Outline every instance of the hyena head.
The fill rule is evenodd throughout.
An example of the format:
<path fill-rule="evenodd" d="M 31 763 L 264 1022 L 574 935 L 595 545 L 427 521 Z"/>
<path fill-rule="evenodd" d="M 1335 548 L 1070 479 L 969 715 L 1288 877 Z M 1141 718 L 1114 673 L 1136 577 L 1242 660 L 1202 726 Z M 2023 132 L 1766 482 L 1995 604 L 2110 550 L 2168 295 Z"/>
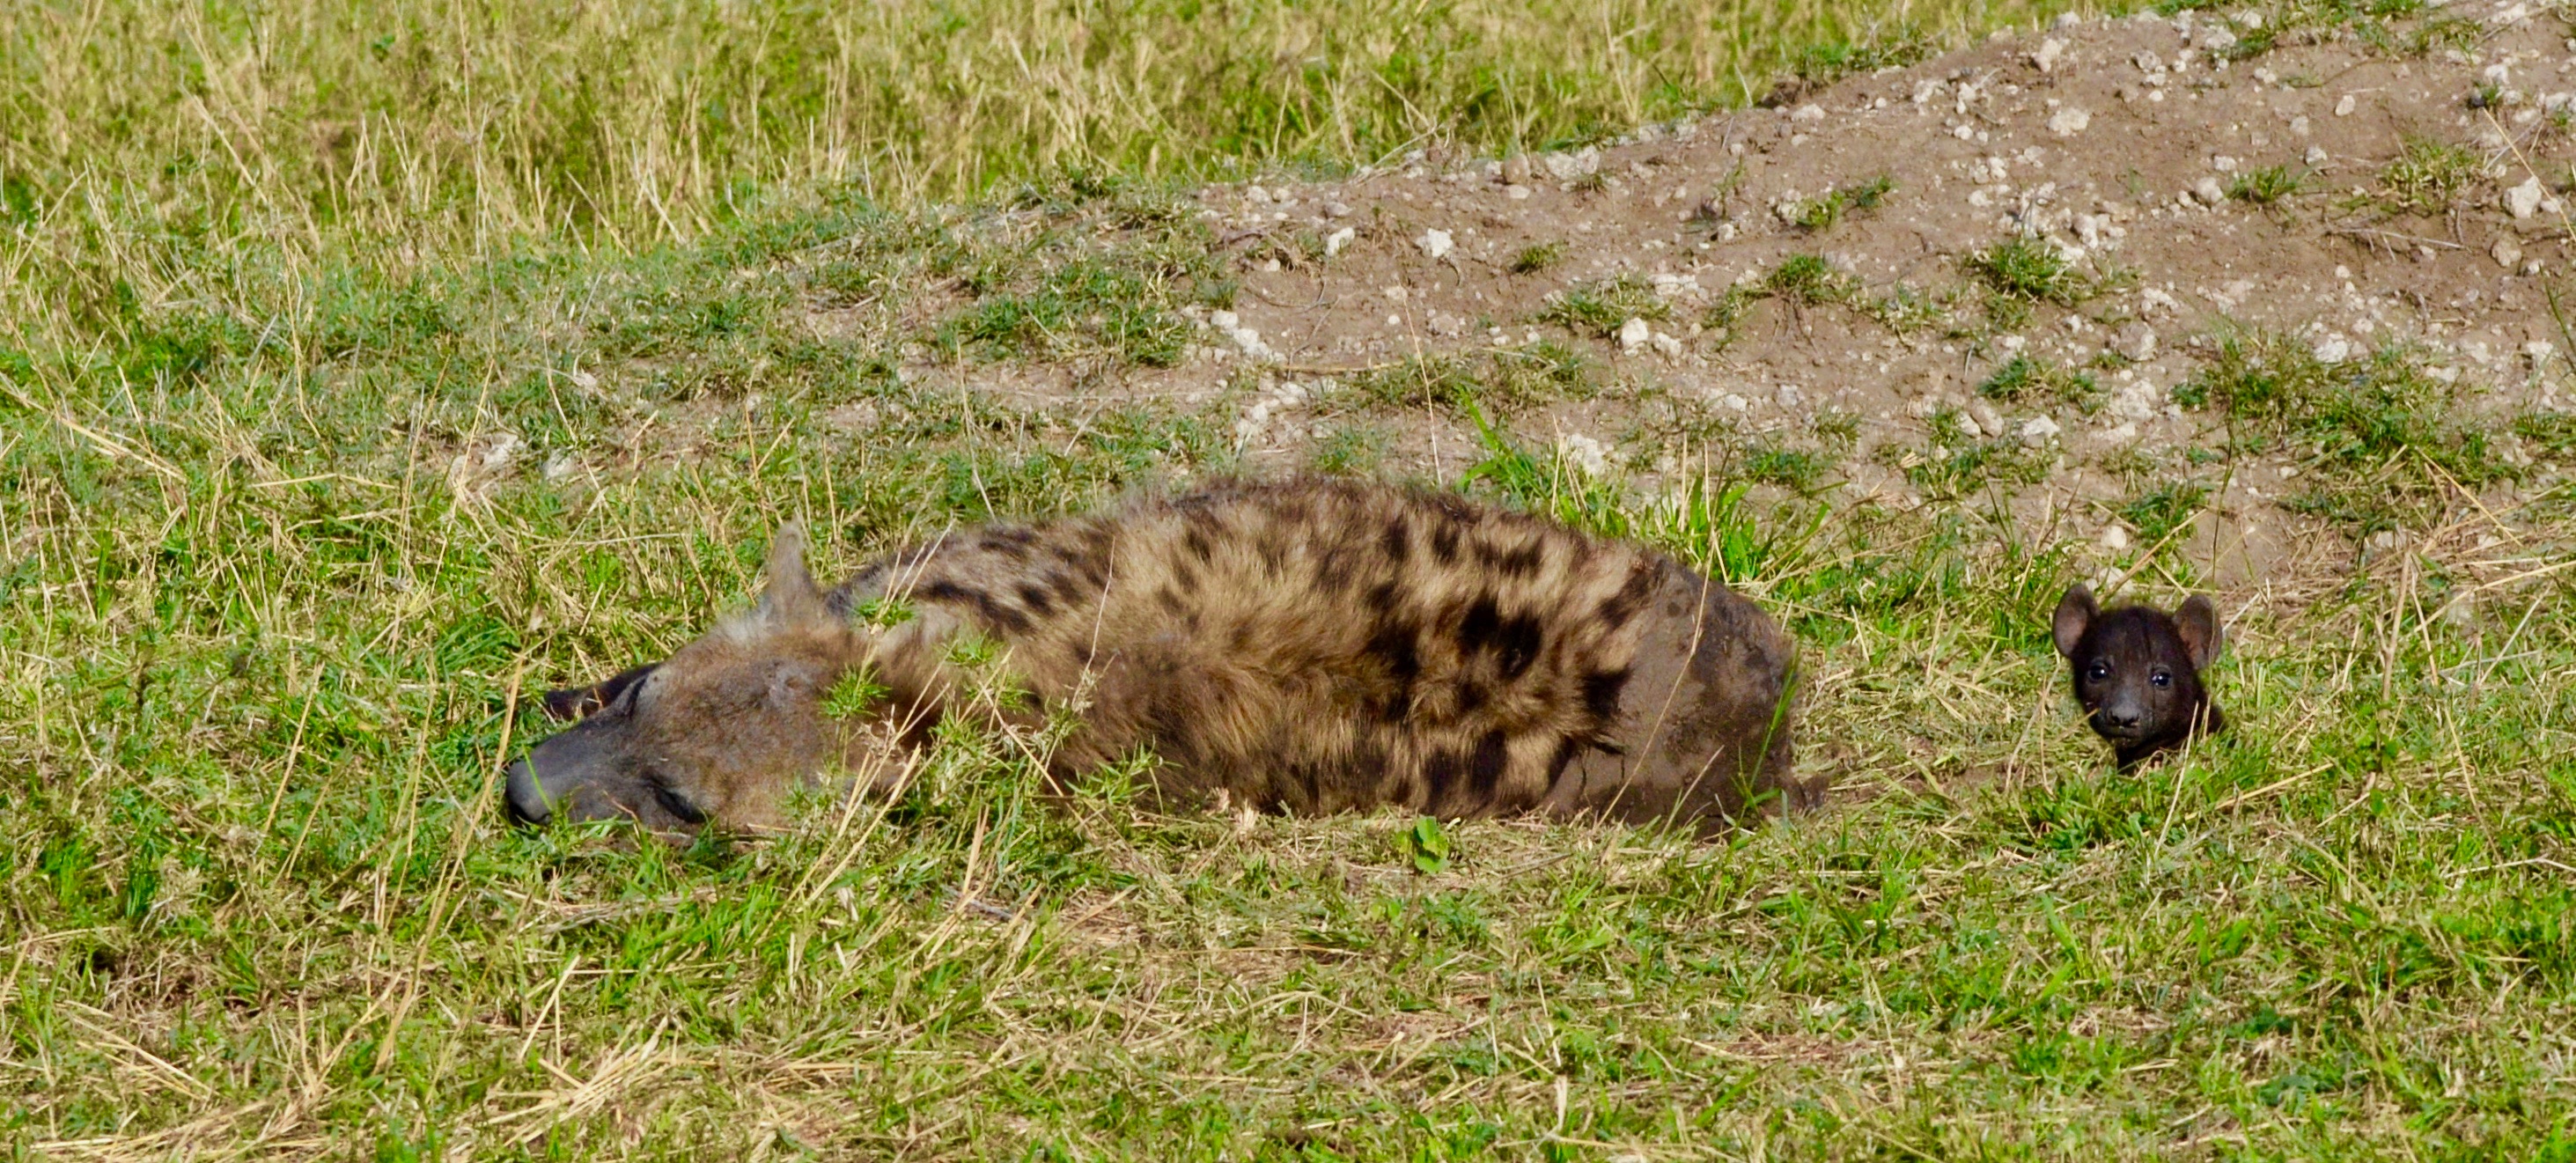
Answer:
<path fill-rule="evenodd" d="M 841 726 L 822 712 L 828 691 L 867 655 L 867 636 L 831 613 L 803 563 L 801 531 L 790 524 L 773 541 L 763 596 L 754 610 L 733 618 L 659 663 L 634 668 L 596 684 L 553 691 L 544 698 L 548 715 L 576 722 L 538 745 L 507 771 L 507 804 L 512 817 L 525 823 L 629 817 L 656 832 L 690 834 L 711 821 L 733 828 L 771 828 L 781 822 L 782 799 L 799 779 L 822 772 L 847 746 Z"/>
<path fill-rule="evenodd" d="M 2224 717 L 2209 698 L 2198 673 L 2217 659 L 2224 642 L 2216 610 L 2206 597 L 2192 596 L 2172 614 L 2141 605 L 2102 611 L 2087 587 L 2077 583 L 2068 590 L 2055 611 L 2052 628 L 2056 647 L 2071 662 L 2075 692 L 2095 732 L 2115 747 L 2121 767 L 2131 766 L 2155 753 L 2183 742 L 2205 721 L 2210 733 L 2223 729 Z"/>

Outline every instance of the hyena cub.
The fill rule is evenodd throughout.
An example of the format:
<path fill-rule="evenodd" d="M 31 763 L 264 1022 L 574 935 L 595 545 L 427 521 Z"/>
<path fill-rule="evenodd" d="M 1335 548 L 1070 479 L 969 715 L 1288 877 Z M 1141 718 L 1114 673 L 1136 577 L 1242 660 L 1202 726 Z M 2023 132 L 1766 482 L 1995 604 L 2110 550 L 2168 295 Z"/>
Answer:
<path fill-rule="evenodd" d="M 2120 767 L 2127 770 L 2160 751 L 2180 745 L 2197 730 L 2214 735 L 2225 728 L 2225 717 L 2204 688 L 2199 673 L 2218 658 L 2224 643 L 2216 609 L 2206 597 L 2191 596 L 2172 615 L 2146 605 L 2101 610 L 2086 585 L 2071 585 L 2054 612 L 2052 629 L 2056 647 L 2071 663 L 2075 693 L 2096 733 L 2114 746 Z"/>
<path fill-rule="evenodd" d="M 521 821 L 629 816 L 658 831 L 777 828 L 790 789 L 859 757 L 878 722 L 918 743 L 941 714 L 990 714 L 995 700 L 969 700 L 948 648 L 969 630 L 1005 648 L 1004 664 L 1027 698 L 1007 714 L 1040 720 L 1051 706 L 1073 711 L 1077 725 L 1050 760 L 1057 782 L 1149 747 L 1159 758 L 1147 790 L 1187 801 L 1225 792 L 1235 802 L 1306 815 L 1391 805 L 1453 819 L 1535 811 L 1641 822 L 1669 817 L 1711 832 L 1748 811 L 1813 806 L 1822 792 L 1792 778 L 1793 643 L 1755 604 L 1659 553 L 1434 492 L 1307 481 L 1219 486 L 1080 519 L 975 529 L 881 557 L 826 594 L 808 576 L 793 525 L 776 538 L 760 603 L 659 663 L 546 697 L 549 712 L 577 721 L 508 770 L 508 808 Z M 869 715 L 837 720 L 820 709 L 828 691 L 858 667 L 885 693 Z M 879 629 L 853 612 L 887 599 L 905 603 L 911 618 Z"/>

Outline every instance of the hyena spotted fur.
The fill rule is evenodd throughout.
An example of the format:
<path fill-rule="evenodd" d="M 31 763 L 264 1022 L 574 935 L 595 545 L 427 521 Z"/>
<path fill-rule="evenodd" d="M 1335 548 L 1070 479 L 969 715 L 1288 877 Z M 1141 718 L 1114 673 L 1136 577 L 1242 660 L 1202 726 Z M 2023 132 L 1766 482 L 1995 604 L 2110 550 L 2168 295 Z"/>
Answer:
<path fill-rule="evenodd" d="M 627 815 L 659 830 L 777 828 L 787 790 L 854 757 L 863 733 L 822 713 L 823 696 L 856 667 L 886 691 L 875 717 L 921 730 L 966 703 L 949 646 L 970 629 L 1002 645 L 1031 717 L 1067 705 L 1079 722 L 1050 760 L 1059 781 L 1150 747 L 1153 791 L 1187 801 L 1215 796 L 1302 815 L 1393 806 L 1453 819 L 1525 813 L 1675 821 L 1709 832 L 1751 812 L 1813 807 L 1822 791 L 1791 776 L 1795 658 L 1790 638 L 1755 604 L 1657 552 L 1442 493 L 1334 482 L 1226 483 L 1177 497 L 1141 498 L 1103 515 L 965 530 L 878 559 L 826 594 L 807 575 L 794 527 L 780 533 L 760 606 L 656 664 L 547 696 L 551 713 L 580 720 L 511 767 L 507 802 L 521 821 Z M 909 605 L 913 617 L 881 630 L 856 615 L 889 598 Z"/>

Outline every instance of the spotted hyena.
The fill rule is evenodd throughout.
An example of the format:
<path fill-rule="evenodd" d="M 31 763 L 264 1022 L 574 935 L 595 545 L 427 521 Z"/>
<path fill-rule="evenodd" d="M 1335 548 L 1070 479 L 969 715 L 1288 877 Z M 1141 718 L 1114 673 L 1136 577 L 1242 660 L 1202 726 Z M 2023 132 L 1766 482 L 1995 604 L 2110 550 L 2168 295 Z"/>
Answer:
<path fill-rule="evenodd" d="M 2225 729 L 2226 719 L 2201 682 L 2200 672 L 2216 660 L 2224 645 L 2216 607 L 2206 598 L 2195 594 L 2171 614 L 2143 604 L 2102 610 L 2087 587 L 2077 583 L 2065 593 L 2053 616 L 2053 636 L 2059 652 L 2070 660 L 2074 690 L 2095 732 L 2114 746 L 2119 766 L 2130 768 L 2159 752 L 2182 744 L 2197 732 L 2214 734 Z"/>
<path fill-rule="evenodd" d="M 961 531 L 878 559 L 827 593 L 810 579 L 793 525 L 776 538 L 760 603 L 659 663 L 546 696 L 551 714 L 577 720 L 509 769 L 507 804 L 521 821 L 630 816 L 657 830 L 778 827 L 786 794 L 802 780 L 851 763 L 873 735 L 853 724 L 906 724 L 915 743 L 938 717 L 996 705 L 968 698 L 951 649 L 967 633 L 999 646 L 1031 719 L 1060 706 L 1078 719 L 1049 764 L 1058 781 L 1150 748 L 1150 791 L 1185 800 L 1215 797 L 1305 815 L 1392 806 L 1454 819 L 1526 812 L 1682 822 L 1706 830 L 1753 811 L 1812 806 L 1822 791 L 1792 779 L 1793 643 L 1754 603 L 1657 552 L 1434 491 L 1315 481 L 1222 484 L 1182 496 L 1140 499 L 1105 515 Z M 821 709 L 828 691 L 859 667 L 882 693 L 869 715 L 835 719 Z M 912 612 L 891 627 L 855 615 L 892 601 Z"/>

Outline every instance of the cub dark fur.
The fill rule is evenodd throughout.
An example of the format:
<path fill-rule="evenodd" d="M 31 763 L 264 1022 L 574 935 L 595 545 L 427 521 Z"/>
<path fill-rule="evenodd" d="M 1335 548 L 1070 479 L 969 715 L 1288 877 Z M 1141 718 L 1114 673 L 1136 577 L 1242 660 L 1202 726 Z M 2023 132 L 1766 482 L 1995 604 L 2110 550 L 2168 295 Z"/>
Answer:
<path fill-rule="evenodd" d="M 2194 595 L 2171 614 L 2142 604 L 2101 610 L 2087 586 L 2071 585 L 2054 612 L 2052 629 L 2057 650 L 2070 661 L 2075 693 L 2096 733 L 2114 746 L 2120 766 L 2125 770 L 2161 751 L 2181 745 L 2197 732 L 2212 734 L 2224 730 L 2226 719 L 2201 682 L 2200 672 L 2216 660 L 2224 645 L 2216 607 L 2205 597 Z"/>
<path fill-rule="evenodd" d="M 889 692 L 871 711 L 916 743 L 942 714 L 1042 718 L 1051 706 L 1075 710 L 1079 726 L 1050 759 L 1058 781 L 1149 746 L 1160 758 L 1150 791 L 1189 799 L 1214 796 L 1304 815 L 1395 806 L 1454 819 L 1536 811 L 1637 821 L 1672 818 L 1710 831 L 1751 809 L 1814 806 L 1822 791 L 1792 778 L 1793 648 L 1778 624 L 1751 602 L 1659 553 L 1443 493 L 1333 482 L 1230 483 L 1084 518 L 968 530 L 876 559 L 827 595 L 807 575 L 793 525 L 779 534 L 760 605 L 657 664 L 546 696 L 548 709 L 577 723 L 543 742 L 508 772 L 508 807 L 522 821 L 630 816 L 659 831 L 776 828 L 790 788 L 858 757 L 871 737 L 864 722 L 823 715 L 825 694 L 856 667 Z M 965 698 L 949 647 L 970 630 L 1006 648 L 1005 667 L 1030 697 L 1011 710 Z M 905 601 L 915 616 L 881 630 L 852 615 L 877 598 Z"/>

